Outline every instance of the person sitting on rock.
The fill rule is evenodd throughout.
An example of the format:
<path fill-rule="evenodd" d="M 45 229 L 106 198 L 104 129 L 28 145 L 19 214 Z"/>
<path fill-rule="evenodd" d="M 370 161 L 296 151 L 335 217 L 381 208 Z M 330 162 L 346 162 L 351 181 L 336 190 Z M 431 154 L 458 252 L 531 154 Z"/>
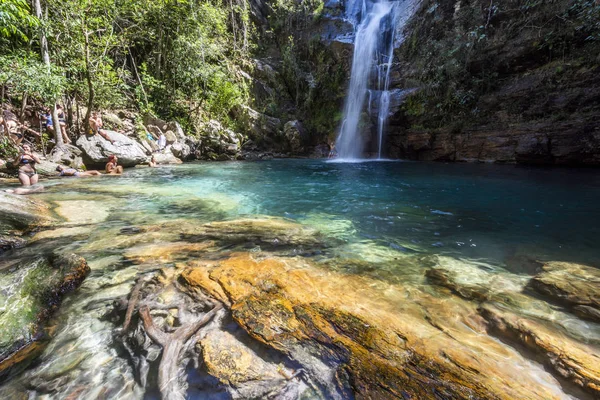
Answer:
<path fill-rule="evenodd" d="M 19 180 L 23 186 L 28 186 L 33 185 L 37 183 L 39 178 L 34 164 L 41 162 L 38 156 L 33 153 L 30 146 L 26 144 L 22 147 L 22 151 L 14 161 L 12 165 L 19 166 L 18 175 Z"/>
<path fill-rule="evenodd" d="M 83 177 L 98 176 L 102 175 L 99 171 L 95 170 L 81 171 L 79 171 L 73 168 L 69 168 L 61 165 L 58 165 L 56 169 L 57 172 L 59 172 L 59 176 L 76 177 Z"/>
<path fill-rule="evenodd" d="M 108 162 L 105 167 L 105 171 L 107 174 L 114 175 L 119 175 L 123 173 L 123 167 L 117 164 L 118 160 L 118 157 L 114 155 L 110 155 L 108 159 Z"/>
<path fill-rule="evenodd" d="M 103 122 L 101 116 L 97 112 L 93 112 L 89 120 L 89 126 L 90 130 L 89 134 L 93 136 L 93 135 L 98 134 L 108 141 L 113 145 L 115 141 L 111 139 L 105 130 L 100 128 L 104 127 L 103 126 Z"/>

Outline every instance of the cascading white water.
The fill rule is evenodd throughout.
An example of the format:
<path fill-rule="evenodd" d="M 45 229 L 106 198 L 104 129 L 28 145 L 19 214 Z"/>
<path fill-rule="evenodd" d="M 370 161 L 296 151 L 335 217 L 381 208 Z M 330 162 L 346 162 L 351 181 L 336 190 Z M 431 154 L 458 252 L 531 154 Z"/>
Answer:
<path fill-rule="evenodd" d="M 379 40 L 380 26 L 382 19 L 389 14 L 392 8 L 392 2 L 385 2 L 373 3 L 370 12 L 365 2 L 363 6 L 363 18 L 357 29 L 352 65 L 349 94 L 346 101 L 344 122 L 336 143 L 339 157 L 345 159 L 352 159 L 361 158 L 363 151 L 363 143 L 359 131 L 360 117 L 364 106 L 368 84 Z"/>
<path fill-rule="evenodd" d="M 412 15 L 419 0 L 384 1 L 362 0 L 346 0 L 346 18 L 357 26 L 354 43 L 354 51 L 352 63 L 350 85 L 344 111 L 344 117 L 336 143 L 339 158 L 349 160 L 363 157 L 364 139 L 361 134 L 361 116 L 364 111 L 366 98 L 368 93 L 367 112 L 369 116 L 376 110 L 378 148 L 377 155 L 381 160 L 383 140 L 392 101 L 392 92 L 390 88 L 390 75 L 393 59 L 393 50 L 403 41 L 401 30 Z"/>

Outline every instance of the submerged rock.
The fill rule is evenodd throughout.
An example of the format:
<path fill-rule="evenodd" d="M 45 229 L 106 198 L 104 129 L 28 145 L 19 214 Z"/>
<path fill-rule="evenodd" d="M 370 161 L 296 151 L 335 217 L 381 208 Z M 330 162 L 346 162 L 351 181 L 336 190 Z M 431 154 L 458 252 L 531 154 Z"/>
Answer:
<path fill-rule="evenodd" d="M 18 365 L 23 366 L 34 357 L 43 349 L 42 340 L 45 335 L 45 325 L 52 313 L 59 305 L 64 295 L 76 289 L 86 277 L 90 270 L 85 260 L 73 254 L 55 255 L 49 258 L 41 257 L 15 262 L 6 259 L 0 267 L 0 280 L 2 289 L 0 297 L 0 378 L 4 378 Z"/>
<path fill-rule="evenodd" d="M 323 247 L 323 237 L 319 232 L 311 228 L 306 227 L 293 221 L 277 218 L 259 218 L 253 219 L 249 218 L 236 220 L 213 222 L 198 227 L 192 236 L 212 239 L 229 244 L 254 244 L 273 248 L 294 246 L 292 247 Z"/>
<path fill-rule="evenodd" d="M 600 398 L 600 352 L 598 347 L 583 344 L 568 337 L 555 329 L 551 329 L 547 324 L 542 321 L 524 317 L 498 307 L 492 304 L 484 304 L 479 311 L 488 323 L 488 330 L 493 334 L 522 346 L 531 351 L 546 365 L 556 372 L 555 374 L 584 390 L 595 398 Z"/>
<path fill-rule="evenodd" d="M 538 293 L 548 297 L 557 302 L 572 307 L 575 313 L 579 315 L 596 321 L 600 321 L 600 269 L 583 265 L 565 262 L 550 262 L 543 265 L 542 272 L 535 276 L 530 282 L 528 287 Z"/>
<path fill-rule="evenodd" d="M 0 232 L 6 232 L 12 230 L 23 230 L 30 229 L 36 226 L 46 225 L 52 220 L 48 206 L 44 203 L 33 198 L 9 194 L 0 191 Z"/>
<path fill-rule="evenodd" d="M 431 283 L 448 288 L 454 293 L 465 299 L 470 300 L 484 301 L 495 298 L 500 294 L 520 292 L 525 286 L 529 277 L 510 273 L 500 268 L 472 261 L 461 260 L 443 256 L 437 256 L 432 259 L 436 267 L 426 270 L 425 275 Z"/>
<path fill-rule="evenodd" d="M 550 376 L 509 347 L 484 334 L 485 327 L 474 306 L 462 300 L 443 301 L 418 290 L 356 276 L 350 276 L 316 268 L 301 258 L 253 258 L 250 254 L 244 253 L 211 265 L 193 266 L 183 273 L 181 282 L 191 289 L 198 289 L 209 295 L 226 296 L 234 319 L 253 338 L 284 355 L 304 370 L 303 379 L 315 392 L 312 397 L 337 399 L 358 397 L 377 398 L 460 399 L 510 399 L 515 398 L 538 399 L 565 398 L 557 383 Z M 209 269 L 208 274 L 197 269 Z"/>

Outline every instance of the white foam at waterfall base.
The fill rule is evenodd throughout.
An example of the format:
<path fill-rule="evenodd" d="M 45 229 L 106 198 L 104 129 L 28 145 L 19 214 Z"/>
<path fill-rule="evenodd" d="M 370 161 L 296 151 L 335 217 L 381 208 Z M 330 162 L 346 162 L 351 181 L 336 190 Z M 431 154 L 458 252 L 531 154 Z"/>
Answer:
<path fill-rule="evenodd" d="M 358 27 L 355 43 L 351 74 L 350 88 L 345 109 L 345 119 L 339 136 L 337 140 L 337 147 L 340 158 L 361 158 L 363 150 L 363 142 L 360 138 L 360 115 L 363 109 L 367 92 L 367 87 L 375 53 L 379 39 L 381 20 L 392 10 L 392 4 L 387 2 L 374 3 L 371 10 Z"/>
<path fill-rule="evenodd" d="M 336 143 L 339 159 L 352 160 L 363 158 L 364 140 L 362 136 L 361 116 L 364 112 L 367 94 L 369 94 L 368 109 L 367 115 L 371 115 L 371 91 L 368 86 L 374 66 L 377 66 L 376 90 L 381 92 L 377 114 L 377 134 L 378 142 L 377 158 L 382 159 L 382 146 L 387 122 L 390 112 L 390 72 L 393 61 L 393 49 L 400 45 L 404 38 L 404 27 L 416 9 L 420 0 L 408 0 L 393 2 L 376 2 L 363 0 L 359 6 L 359 0 L 351 0 L 346 3 L 346 18 L 355 24 L 360 22 L 356 30 L 354 51 L 351 72 L 350 86 L 344 110 L 344 117 Z"/>

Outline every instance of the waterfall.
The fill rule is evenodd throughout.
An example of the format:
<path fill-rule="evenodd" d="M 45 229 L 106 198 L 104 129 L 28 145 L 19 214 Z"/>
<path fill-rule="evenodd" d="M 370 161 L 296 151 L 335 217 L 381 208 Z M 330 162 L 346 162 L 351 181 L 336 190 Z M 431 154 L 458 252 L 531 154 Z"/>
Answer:
<path fill-rule="evenodd" d="M 414 7 L 418 0 L 391 1 L 355 0 L 346 0 L 346 18 L 356 25 L 355 31 L 354 50 L 351 68 L 350 84 L 344 110 L 344 116 L 336 142 L 338 156 L 342 159 L 358 159 L 363 156 L 364 140 L 361 133 L 364 122 L 361 116 L 366 111 L 370 118 L 374 108 L 372 104 L 373 100 L 377 106 L 377 123 L 378 159 L 382 157 L 382 146 L 388 118 L 390 113 L 391 94 L 390 87 L 390 75 L 393 59 L 393 51 L 400 43 L 403 37 L 397 37 L 396 32 L 402 29 L 414 11 Z M 368 96 L 368 103 L 365 111 L 365 103 Z"/>

